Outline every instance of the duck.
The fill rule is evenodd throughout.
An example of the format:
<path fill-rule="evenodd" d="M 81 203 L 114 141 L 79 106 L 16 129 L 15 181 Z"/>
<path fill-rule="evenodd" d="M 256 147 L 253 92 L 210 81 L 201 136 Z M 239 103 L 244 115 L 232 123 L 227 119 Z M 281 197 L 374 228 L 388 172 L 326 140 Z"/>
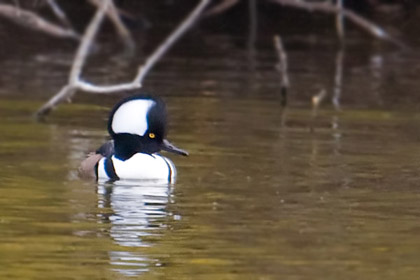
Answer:
<path fill-rule="evenodd" d="M 137 94 L 123 99 L 116 104 L 111 110 L 107 127 L 111 139 L 98 148 L 95 153 L 90 153 L 86 159 L 82 162 L 78 170 L 81 178 L 94 178 L 98 181 L 139 180 L 156 180 L 170 182 L 174 182 L 176 178 L 177 172 L 174 164 L 169 158 L 162 156 L 159 152 L 164 151 L 184 156 L 188 156 L 188 152 L 177 147 L 166 139 L 167 131 L 167 115 L 166 106 L 162 99 L 151 95 Z"/>

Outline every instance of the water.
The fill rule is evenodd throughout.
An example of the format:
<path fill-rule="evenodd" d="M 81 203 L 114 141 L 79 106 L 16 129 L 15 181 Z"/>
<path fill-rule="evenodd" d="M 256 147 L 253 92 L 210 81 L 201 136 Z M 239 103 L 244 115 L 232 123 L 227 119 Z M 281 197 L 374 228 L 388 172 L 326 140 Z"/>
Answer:
<path fill-rule="evenodd" d="M 356 35 L 344 53 L 342 84 L 338 107 L 332 104 L 337 56 L 335 40 L 327 37 L 313 43 L 303 41 L 298 37 L 286 40 L 290 62 L 291 93 L 286 111 L 280 108 L 278 75 L 274 69 L 276 58 L 271 46 L 271 38 L 263 36 L 254 50 L 245 48 L 247 39 L 224 35 L 206 34 L 202 39 L 203 48 L 197 48 L 191 38 L 172 51 L 146 79 L 145 89 L 164 97 L 171 115 L 169 139 L 191 154 L 188 158 L 171 156 L 178 169 L 178 181 L 173 185 L 142 183 L 99 184 L 78 179 L 76 169 L 86 153 L 97 148 L 106 138 L 106 120 L 109 109 L 123 95 L 99 96 L 79 93 L 72 104 L 62 106 L 44 122 L 37 122 L 30 117 L 47 97 L 54 93 L 65 81 L 73 50 L 72 46 L 64 46 L 58 51 L 20 45 L 9 57 L 3 56 L 0 95 L 0 277 L 4 279 L 210 279 L 417 279 L 419 274 L 420 192 L 419 164 L 420 138 L 417 88 L 420 56 L 385 46 L 378 47 Z M 138 60 L 123 60 L 105 41 L 103 49 L 91 59 L 86 75 L 95 82 L 123 81 L 133 76 Z M 317 112 L 312 111 L 311 98 L 322 89 L 328 93 Z"/>

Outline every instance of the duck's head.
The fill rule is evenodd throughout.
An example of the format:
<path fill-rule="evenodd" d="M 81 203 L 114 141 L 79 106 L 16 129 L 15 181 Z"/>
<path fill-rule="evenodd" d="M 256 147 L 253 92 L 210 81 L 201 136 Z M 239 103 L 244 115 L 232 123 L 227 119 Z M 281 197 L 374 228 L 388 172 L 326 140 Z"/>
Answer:
<path fill-rule="evenodd" d="M 143 95 L 136 95 L 124 99 L 115 105 L 110 114 L 108 125 L 108 131 L 114 141 L 115 149 L 115 156 L 122 160 L 126 160 L 136 153 L 141 153 L 152 154 L 162 150 L 186 156 L 187 152 L 174 146 L 166 139 L 167 127 L 167 115 L 164 102 L 159 98 Z"/>

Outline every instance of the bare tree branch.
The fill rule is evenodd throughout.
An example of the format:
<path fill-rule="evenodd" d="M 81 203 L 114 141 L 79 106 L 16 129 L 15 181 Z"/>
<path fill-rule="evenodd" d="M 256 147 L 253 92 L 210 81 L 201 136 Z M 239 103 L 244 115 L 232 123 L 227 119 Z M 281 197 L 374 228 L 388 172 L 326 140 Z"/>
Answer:
<path fill-rule="evenodd" d="M 81 71 L 86 59 L 89 47 L 91 46 L 93 39 L 97 32 L 109 3 L 111 0 L 103 0 L 102 4 L 91 21 L 84 35 L 76 55 L 70 74 L 69 83 L 65 86 L 45 104 L 40 108 L 36 114 L 39 117 L 47 114 L 60 103 L 67 99 L 70 99 L 77 90 L 81 90 L 94 93 L 112 93 L 124 90 L 132 90 L 140 88 L 143 80 L 146 75 L 157 62 L 173 45 L 194 23 L 197 20 L 211 0 L 201 0 L 195 8 L 181 23 L 157 48 L 146 60 L 144 64 L 139 67 L 137 74 L 132 82 L 107 86 L 99 86 L 83 81 L 80 77 Z"/>
<path fill-rule="evenodd" d="M 342 16 L 347 18 L 357 25 L 364 29 L 377 38 L 387 41 L 391 42 L 399 46 L 403 46 L 401 43 L 391 36 L 376 24 L 360 16 L 354 12 L 343 8 L 338 7 L 334 5 L 330 2 L 308 2 L 297 0 L 268 0 L 281 5 L 288 6 L 305 10 L 312 12 L 315 11 L 334 14 L 342 14 Z"/>
<path fill-rule="evenodd" d="M 50 22 L 42 18 L 35 13 L 25 10 L 18 8 L 20 7 L 4 4 L 0 4 L 0 16 L 8 19 L 24 27 L 28 28 L 48 34 L 57 37 L 66 38 L 79 39 L 79 35 L 73 30 L 68 28 L 64 28 L 60 26 Z"/>
<path fill-rule="evenodd" d="M 216 15 L 222 13 L 227 10 L 231 8 L 239 2 L 239 0 L 223 0 L 222 2 L 215 6 L 209 9 L 204 15 L 205 16 L 211 16 Z"/>

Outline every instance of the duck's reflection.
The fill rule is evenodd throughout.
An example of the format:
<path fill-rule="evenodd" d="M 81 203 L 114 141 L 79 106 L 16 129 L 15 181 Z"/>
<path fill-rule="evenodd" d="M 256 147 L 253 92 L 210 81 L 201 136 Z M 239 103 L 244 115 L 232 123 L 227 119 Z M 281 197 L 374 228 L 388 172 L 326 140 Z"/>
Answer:
<path fill-rule="evenodd" d="M 161 230 L 167 228 L 167 221 L 170 215 L 167 209 L 167 206 L 171 198 L 171 185 L 154 181 L 150 182 L 119 181 L 111 183 L 98 183 L 98 204 L 99 208 L 109 209 L 108 214 L 101 214 L 101 221 L 111 223 L 110 235 L 116 244 L 120 245 L 121 250 L 109 251 L 110 262 L 114 269 L 124 275 L 137 275 L 148 270 L 151 265 L 155 266 L 159 261 L 148 257 L 140 247 L 151 247 L 155 241 L 146 241 L 149 240 L 155 240 L 164 232 Z"/>

